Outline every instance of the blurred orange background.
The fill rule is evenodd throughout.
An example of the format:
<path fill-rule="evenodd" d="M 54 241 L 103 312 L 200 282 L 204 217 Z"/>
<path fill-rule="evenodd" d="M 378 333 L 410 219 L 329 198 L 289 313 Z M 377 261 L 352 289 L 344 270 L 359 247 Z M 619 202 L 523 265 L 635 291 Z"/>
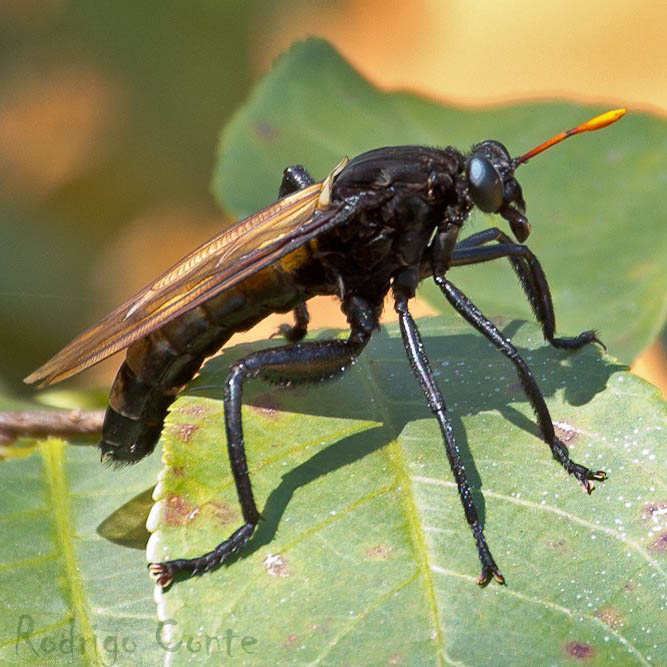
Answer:
<path fill-rule="evenodd" d="M 372 0 L 277 0 L 220 2 L 218 7 L 202 2 L 119 2 L 108 8 L 66 0 L 4 0 L 0 5 L 0 229 L 6 255 L 0 254 L 0 306 L 8 324 L 1 345 L 0 380 L 11 390 L 18 390 L 19 380 L 85 326 L 112 308 L 200 242 L 218 232 L 224 223 L 207 192 L 219 129 L 245 97 L 254 81 L 269 69 L 272 59 L 296 40 L 313 34 L 329 39 L 360 72 L 382 88 L 411 90 L 456 105 L 491 105 L 510 101 L 560 98 L 665 114 L 667 110 L 667 50 L 664 45 L 667 3 L 611 0 L 500 3 L 489 0 L 414 0 L 409 3 Z M 634 371 L 667 390 L 667 361 L 658 341 L 634 363 Z M 312 306 L 313 326 L 346 326 L 336 303 L 322 299 Z M 95 368 L 82 379 L 88 384 L 110 383 L 118 361 L 113 361 Z M 269 319 L 242 337 L 257 340 L 274 332 L 284 317 Z M 414 314 L 430 312 L 423 303 Z"/>
<path fill-rule="evenodd" d="M 522 0 L 505 3 L 488 0 L 414 0 L 410 3 L 348 0 L 343 2 L 298 2 L 289 13 L 277 8 L 269 22 L 274 28 L 258 51 L 257 61 L 264 70 L 272 58 L 295 40 L 310 35 L 324 36 L 335 45 L 352 64 L 380 87 L 405 88 L 461 105 L 487 105 L 510 101 L 558 98 L 617 106 L 622 102 L 634 108 L 667 113 L 667 53 L 664 30 L 667 25 L 667 4 L 659 1 L 630 2 L 619 0 L 557 0 L 545 3 Z"/>

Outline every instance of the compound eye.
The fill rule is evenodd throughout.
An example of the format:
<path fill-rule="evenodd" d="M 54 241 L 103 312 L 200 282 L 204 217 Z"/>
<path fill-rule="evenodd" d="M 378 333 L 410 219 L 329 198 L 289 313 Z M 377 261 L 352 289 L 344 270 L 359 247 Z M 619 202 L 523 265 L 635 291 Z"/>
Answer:
<path fill-rule="evenodd" d="M 491 162 L 485 158 L 477 156 L 473 156 L 470 160 L 467 167 L 467 177 L 470 195 L 476 206 L 485 212 L 492 213 L 497 212 L 503 202 L 503 185 L 502 180 L 498 172 Z"/>

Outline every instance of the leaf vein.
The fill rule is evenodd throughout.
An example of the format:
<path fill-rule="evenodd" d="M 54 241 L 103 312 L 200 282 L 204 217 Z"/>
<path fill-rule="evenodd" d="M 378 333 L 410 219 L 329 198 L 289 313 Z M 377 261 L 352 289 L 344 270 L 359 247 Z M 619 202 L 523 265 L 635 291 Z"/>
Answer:
<path fill-rule="evenodd" d="M 86 656 L 89 664 L 97 664 L 97 657 L 94 652 L 95 642 L 95 633 L 91 624 L 85 592 L 81 579 L 74 543 L 75 535 L 69 498 L 69 491 L 64 459 L 65 443 L 61 440 L 51 440 L 40 444 L 40 452 L 44 465 L 44 470 L 51 498 L 51 505 L 53 509 L 54 530 L 64 561 L 64 580 L 69 589 L 69 596 L 74 617 L 78 620 L 84 641 Z"/>
<path fill-rule="evenodd" d="M 551 512 L 581 525 L 593 531 L 604 533 L 626 544 L 640 554 L 644 560 L 663 576 L 667 578 L 667 574 L 656 560 L 651 557 L 639 544 L 624 537 L 615 530 L 601 525 L 597 525 L 559 508 L 549 505 L 510 496 L 487 489 L 482 492 L 484 496 L 492 497 L 519 505 L 542 511 Z M 422 483 L 443 486 L 456 489 L 456 485 L 452 482 L 421 476 L 413 476 L 414 480 Z"/>
<path fill-rule="evenodd" d="M 627 639 L 600 619 L 584 612 L 573 610 L 549 601 L 533 597 L 505 587 L 497 587 L 495 592 L 500 595 L 505 594 L 519 599 L 523 601 L 543 606 L 549 609 L 563 614 L 570 618 L 578 617 L 587 619 L 588 621 L 601 627 L 608 633 L 612 635 L 632 653 L 636 656 L 643 665 L 650 665 L 651 663 L 647 661 L 639 650 Z M 465 574 L 460 573 L 433 565 L 431 569 L 433 571 L 446 576 L 461 578 L 471 582 L 476 582 L 475 578 Z"/>
<path fill-rule="evenodd" d="M 401 590 L 419 578 L 420 574 L 418 568 L 412 575 L 378 597 L 376 601 L 370 604 L 360 613 L 353 616 L 350 623 L 345 626 L 344 630 L 335 635 L 320 654 L 317 659 L 307 664 L 312 665 L 319 664 L 330 652 L 337 644 L 342 639 L 351 633 L 356 625 L 367 618 L 369 614 L 380 606 Z"/>

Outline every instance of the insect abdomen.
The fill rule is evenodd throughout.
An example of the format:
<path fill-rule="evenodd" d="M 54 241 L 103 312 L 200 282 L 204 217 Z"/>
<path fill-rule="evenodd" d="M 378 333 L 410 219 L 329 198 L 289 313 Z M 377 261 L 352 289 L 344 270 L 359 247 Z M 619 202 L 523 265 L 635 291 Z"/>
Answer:
<path fill-rule="evenodd" d="M 176 318 L 129 347 L 126 358 L 119 370 L 111 390 L 100 446 L 104 460 L 119 463 L 134 463 L 152 452 L 159 438 L 168 409 L 182 386 L 192 379 L 206 358 L 214 353 L 236 332 L 248 329 L 272 312 L 285 312 L 304 299 L 303 292 L 278 265 L 266 269 L 240 284 Z"/>

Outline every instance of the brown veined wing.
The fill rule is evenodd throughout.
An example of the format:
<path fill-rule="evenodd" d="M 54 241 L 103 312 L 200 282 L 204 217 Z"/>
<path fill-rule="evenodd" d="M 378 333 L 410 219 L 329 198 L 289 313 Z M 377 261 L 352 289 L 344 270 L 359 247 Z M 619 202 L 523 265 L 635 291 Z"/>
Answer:
<path fill-rule="evenodd" d="M 332 181 L 347 163 L 347 157 L 324 180 L 285 197 L 254 214 L 238 222 L 191 253 L 125 303 L 118 307 L 96 325 L 82 333 L 52 358 L 25 379 L 26 383 L 47 386 L 71 376 L 95 364 L 152 332 L 172 319 L 236 284 L 306 243 L 327 228 L 336 212 L 328 208 Z"/>

